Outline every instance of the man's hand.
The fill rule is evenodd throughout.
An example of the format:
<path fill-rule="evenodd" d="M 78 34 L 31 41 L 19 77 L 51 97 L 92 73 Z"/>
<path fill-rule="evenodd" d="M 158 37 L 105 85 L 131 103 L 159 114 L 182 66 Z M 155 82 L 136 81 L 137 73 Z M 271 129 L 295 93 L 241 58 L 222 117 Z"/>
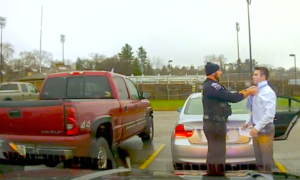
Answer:
<path fill-rule="evenodd" d="M 242 130 L 246 130 L 244 129 L 248 128 L 249 125 L 246 123 L 245 122 L 242 126 Z"/>
<path fill-rule="evenodd" d="M 253 137 L 257 136 L 258 132 L 258 130 L 253 127 L 250 132 L 250 136 L 255 136 Z"/>

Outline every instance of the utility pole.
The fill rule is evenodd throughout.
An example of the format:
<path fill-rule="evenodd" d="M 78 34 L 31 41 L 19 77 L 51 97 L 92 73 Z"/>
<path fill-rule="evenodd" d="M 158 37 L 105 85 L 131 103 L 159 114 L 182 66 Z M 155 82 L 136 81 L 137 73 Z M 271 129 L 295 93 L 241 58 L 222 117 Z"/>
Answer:
<path fill-rule="evenodd" d="M 236 26 L 237 36 L 237 48 L 238 58 L 238 62 L 239 76 L 239 82 L 240 80 L 241 67 L 240 60 L 239 45 L 239 38 L 238 34 L 240 30 L 239 24 L 240 23 L 236 22 Z"/>
<path fill-rule="evenodd" d="M 40 58 L 39 56 L 40 62 L 40 73 L 42 69 L 42 28 L 43 14 L 43 7 L 42 5 L 41 12 L 41 19 L 40 34 Z"/>
<path fill-rule="evenodd" d="M 2 49 L 3 45 L 1 44 L 3 44 L 2 39 L 2 31 L 6 24 L 6 19 L 5 17 L 1 17 L 0 15 L 0 21 L 1 35 L 1 43 L 0 41 L 1 45 L 1 50 L 0 54 L 1 58 L 1 68 L 0 72 L 1 78 L 1 84 L 3 81 L 3 60 Z"/>
<path fill-rule="evenodd" d="M 249 58 L 250 62 L 250 77 L 253 72 L 253 67 L 252 67 L 253 65 L 252 60 L 252 56 L 251 41 L 251 33 L 250 22 L 250 18 L 249 5 L 250 5 L 252 0 L 247 0 L 248 17 L 248 22 L 249 38 L 249 50 L 250 60 Z"/>

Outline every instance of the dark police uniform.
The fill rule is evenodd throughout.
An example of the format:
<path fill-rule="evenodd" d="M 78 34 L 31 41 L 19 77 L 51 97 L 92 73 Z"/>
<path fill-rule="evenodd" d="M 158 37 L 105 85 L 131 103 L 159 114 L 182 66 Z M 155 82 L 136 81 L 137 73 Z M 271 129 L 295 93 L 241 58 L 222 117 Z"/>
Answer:
<path fill-rule="evenodd" d="M 227 130 L 226 125 L 227 119 L 231 114 L 231 108 L 228 102 L 238 102 L 244 99 L 244 95 L 239 93 L 232 93 L 228 91 L 225 87 L 218 82 L 208 78 L 203 82 L 203 96 L 202 100 L 203 104 L 203 113 L 204 111 L 203 122 L 204 120 L 203 129 L 205 134 L 208 142 L 207 165 L 208 170 L 208 174 L 215 175 L 225 175 L 226 146 L 226 136 Z"/>

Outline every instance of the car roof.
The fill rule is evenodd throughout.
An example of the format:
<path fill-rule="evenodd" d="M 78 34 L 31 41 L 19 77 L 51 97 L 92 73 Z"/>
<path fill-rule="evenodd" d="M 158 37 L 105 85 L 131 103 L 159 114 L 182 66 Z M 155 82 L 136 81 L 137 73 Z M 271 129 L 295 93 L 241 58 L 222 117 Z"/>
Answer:
<path fill-rule="evenodd" d="M 190 95 L 191 100 L 192 99 L 197 98 L 201 98 L 202 96 L 202 92 L 196 92 L 198 93 L 194 93 Z M 235 93 L 238 91 L 231 91 L 229 92 Z"/>

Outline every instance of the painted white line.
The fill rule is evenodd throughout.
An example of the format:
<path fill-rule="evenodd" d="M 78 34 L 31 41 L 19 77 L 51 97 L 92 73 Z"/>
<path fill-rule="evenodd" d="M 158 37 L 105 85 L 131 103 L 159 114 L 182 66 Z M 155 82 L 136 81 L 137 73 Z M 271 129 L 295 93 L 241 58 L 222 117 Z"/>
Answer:
<path fill-rule="evenodd" d="M 86 175 L 82 176 L 81 176 L 70 180 L 87 180 L 103 176 L 108 175 L 109 175 L 117 173 L 128 172 L 133 171 L 130 169 L 114 169 L 110 170 L 102 171 Z"/>

